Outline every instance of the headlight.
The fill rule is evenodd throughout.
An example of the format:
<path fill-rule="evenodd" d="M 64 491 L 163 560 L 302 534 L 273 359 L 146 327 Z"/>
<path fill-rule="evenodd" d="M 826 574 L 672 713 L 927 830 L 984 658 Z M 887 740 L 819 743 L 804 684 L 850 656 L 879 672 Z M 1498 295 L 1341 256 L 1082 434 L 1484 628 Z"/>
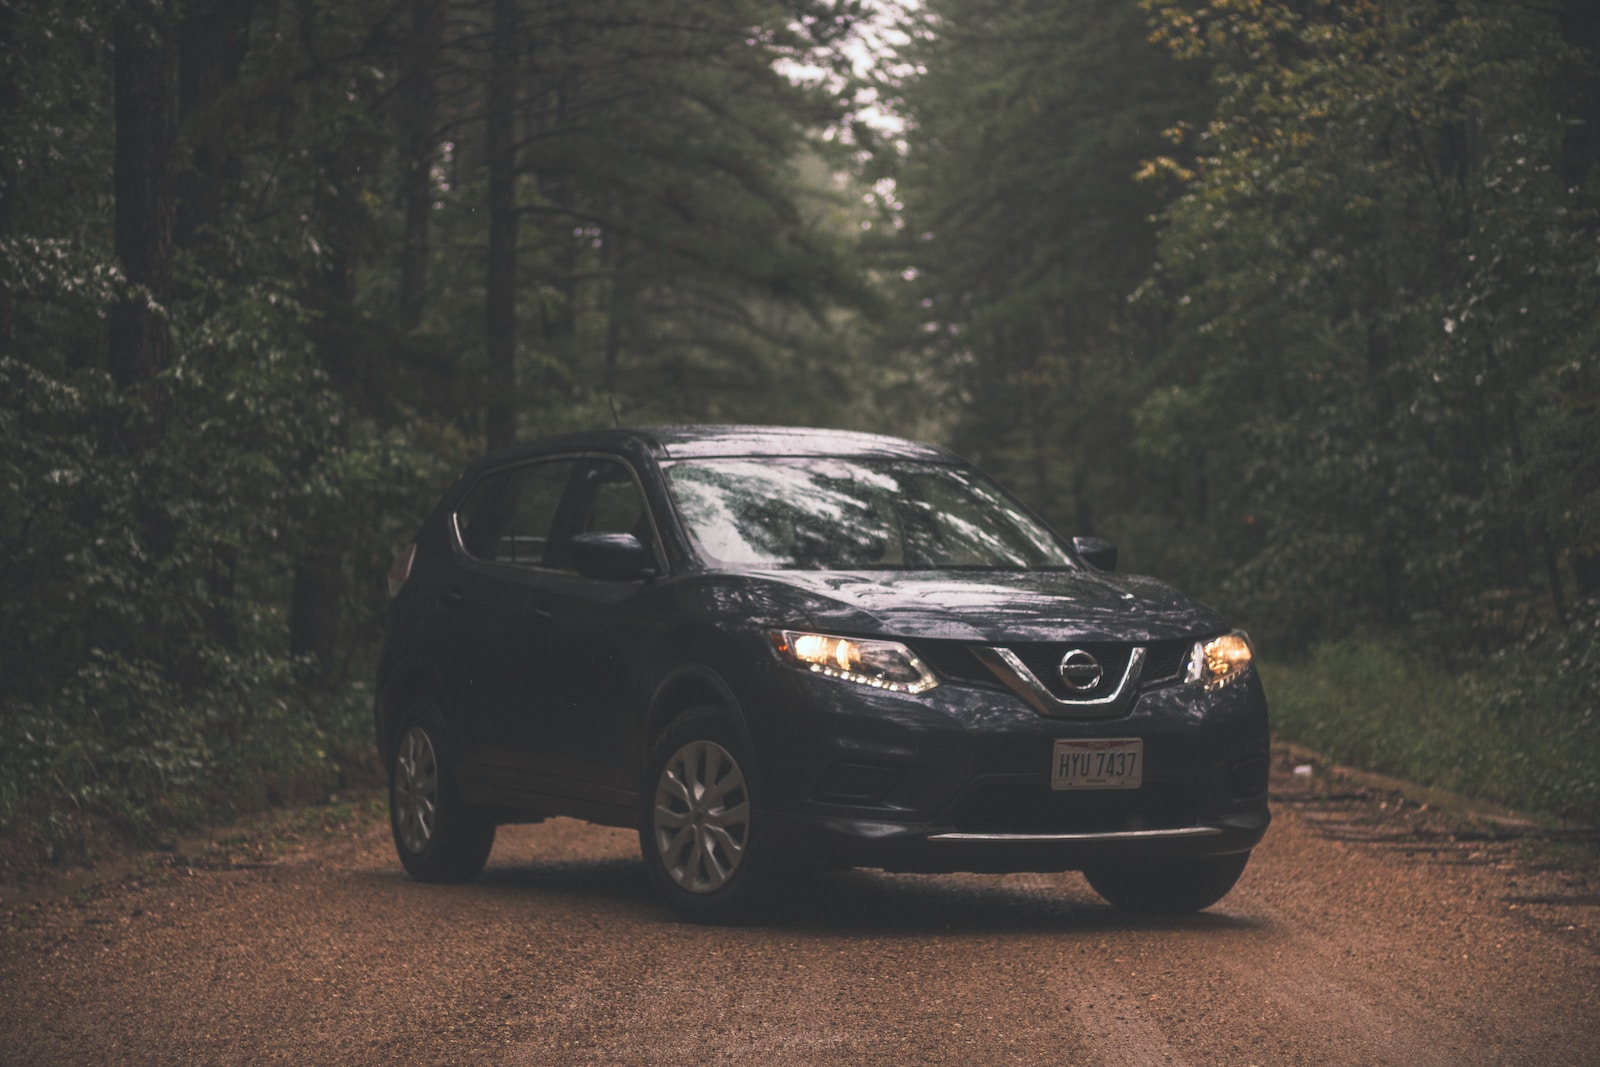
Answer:
<path fill-rule="evenodd" d="M 891 691 L 914 694 L 924 692 L 939 685 L 938 677 L 908 648 L 897 642 L 859 639 L 793 631 L 773 631 L 769 636 L 780 658 L 796 667 L 831 677 Z"/>
<path fill-rule="evenodd" d="M 1203 685 L 1208 690 L 1216 689 L 1240 677 L 1253 661 L 1253 650 L 1247 635 L 1240 630 L 1233 633 L 1195 644 L 1190 654 L 1186 677 L 1186 682 Z"/>

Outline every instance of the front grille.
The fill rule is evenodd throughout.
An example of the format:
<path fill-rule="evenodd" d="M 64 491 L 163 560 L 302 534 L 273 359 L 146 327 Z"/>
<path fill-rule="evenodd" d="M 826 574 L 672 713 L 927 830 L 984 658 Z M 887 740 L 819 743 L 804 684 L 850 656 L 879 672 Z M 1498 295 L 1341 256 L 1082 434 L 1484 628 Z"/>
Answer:
<path fill-rule="evenodd" d="M 1109 694 L 1121 679 L 1135 644 L 1106 642 L 1036 642 L 1014 644 L 1006 646 L 1020 658 L 1047 689 L 1059 699 L 1078 701 L 1092 700 Z M 943 679 L 960 684 L 1000 687 L 1000 683 L 992 671 L 973 655 L 971 643 L 953 640 L 920 639 L 909 643 L 917 655 Z M 1146 657 L 1140 680 L 1141 687 L 1163 684 L 1181 677 L 1194 642 L 1191 637 L 1145 643 Z M 1088 692 L 1068 690 L 1062 681 L 1059 668 L 1062 658 L 1072 649 L 1083 649 L 1095 657 L 1105 671 L 1101 683 Z"/>
<path fill-rule="evenodd" d="M 1057 699 L 1081 702 L 1103 698 L 1116 691 L 1125 674 L 1134 645 L 1108 642 L 1072 643 L 1049 642 L 1045 643 L 1021 643 L 1010 645 L 1010 649 Z M 1078 648 L 1092 655 L 1103 670 L 1098 685 L 1088 690 L 1069 689 L 1063 681 L 1059 669 L 1064 655 Z"/>
<path fill-rule="evenodd" d="M 943 678 L 952 682 L 993 687 L 999 687 L 1000 683 L 989 669 L 971 653 L 968 643 L 959 641 L 922 639 L 912 643 L 913 651 L 930 667 Z"/>
<path fill-rule="evenodd" d="M 1195 642 L 1190 638 L 1176 640 L 1156 641 L 1147 646 L 1147 654 L 1142 677 L 1142 685 L 1149 686 L 1173 680 L 1180 676 L 1186 668 L 1188 655 Z"/>
<path fill-rule="evenodd" d="M 967 791 L 940 822 L 964 833 L 1104 833 L 1181 828 L 1193 825 L 1197 806 L 1192 789 L 1186 785 L 1149 783 L 1136 790 L 1052 790 L 1046 782 L 997 781 L 980 781 Z"/>

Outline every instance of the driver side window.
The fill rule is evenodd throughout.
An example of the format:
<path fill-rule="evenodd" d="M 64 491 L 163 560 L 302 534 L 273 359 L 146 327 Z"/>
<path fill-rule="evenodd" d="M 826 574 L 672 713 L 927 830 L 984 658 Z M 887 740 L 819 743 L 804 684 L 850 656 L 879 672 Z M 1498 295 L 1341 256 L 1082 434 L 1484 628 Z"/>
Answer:
<path fill-rule="evenodd" d="M 645 544 L 649 544 L 649 522 L 644 502 L 629 470 L 621 464 L 609 461 L 599 461 L 584 475 L 587 492 L 580 490 L 577 522 L 573 533 L 633 533 Z"/>
<path fill-rule="evenodd" d="M 486 483 L 503 482 L 497 496 L 492 487 L 485 489 L 483 499 L 475 487 L 458 517 L 463 531 L 464 544 L 475 557 L 492 562 L 529 567 L 561 567 L 549 542 L 558 507 L 571 475 L 573 460 L 557 460 L 527 464 L 486 479 Z M 494 502 L 484 515 L 482 500 L 491 496 Z"/>
<path fill-rule="evenodd" d="M 560 521 L 559 545 L 552 545 L 546 564 L 572 569 L 565 542 L 573 536 L 588 533 L 632 533 L 648 551 L 653 551 L 654 535 L 647 506 L 630 469 L 619 461 L 592 458 L 577 473 Z"/>

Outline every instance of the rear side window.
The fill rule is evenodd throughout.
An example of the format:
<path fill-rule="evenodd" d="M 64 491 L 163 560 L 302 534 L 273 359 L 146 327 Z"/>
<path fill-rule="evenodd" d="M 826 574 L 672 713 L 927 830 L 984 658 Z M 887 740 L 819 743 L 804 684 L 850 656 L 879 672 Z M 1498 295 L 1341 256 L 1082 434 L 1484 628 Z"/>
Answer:
<path fill-rule="evenodd" d="M 552 566 L 550 538 L 560 502 L 573 468 L 572 460 L 557 460 L 524 465 L 497 476 L 492 475 L 469 493 L 456 517 L 466 549 L 475 557 L 493 562 L 531 567 Z"/>

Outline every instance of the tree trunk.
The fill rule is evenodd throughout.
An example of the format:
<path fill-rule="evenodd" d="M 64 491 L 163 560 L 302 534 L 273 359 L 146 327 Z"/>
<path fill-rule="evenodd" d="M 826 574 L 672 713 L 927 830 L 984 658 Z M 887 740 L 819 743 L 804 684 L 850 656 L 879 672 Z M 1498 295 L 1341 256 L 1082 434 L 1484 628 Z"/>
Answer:
<path fill-rule="evenodd" d="M 137 393 L 146 408 L 139 418 L 113 434 L 122 449 L 137 452 L 160 441 L 168 399 L 157 378 L 171 361 L 171 340 L 167 316 L 172 286 L 178 111 L 177 88 L 177 50 L 168 26 L 146 4 L 136 4 L 118 18 L 114 30 L 114 246 L 128 289 L 111 310 L 107 367 L 119 388 Z"/>
<path fill-rule="evenodd" d="M 485 428 L 490 450 L 512 445 L 516 436 L 516 350 L 517 346 L 516 283 L 518 220 L 515 198 L 515 156 L 514 135 L 516 64 L 516 0 L 494 0 L 492 52 L 486 118 L 488 156 L 489 220 L 488 268 L 486 287 L 486 318 L 488 381 Z"/>
<path fill-rule="evenodd" d="M 1585 78 L 1568 90 L 1573 94 L 1573 117 L 1577 121 L 1566 124 L 1562 154 L 1562 174 L 1569 186 L 1581 186 L 1593 167 L 1600 163 L 1600 10 L 1592 0 L 1562 0 L 1559 19 L 1561 33 L 1568 43 L 1582 50 L 1588 62 Z"/>
<path fill-rule="evenodd" d="M 358 276 L 368 235 L 365 202 L 370 192 L 364 176 L 376 173 L 375 147 L 364 137 L 352 136 L 315 153 L 317 184 L 313 222 L 324 249 L 306 280 L 305 303 L 317 313 L 311 331 L 318 358 L 348 409 L 372 411 L 382 400 L 374 345 L 368 341 L 357 306 Z M 289 642 L 292 655 L 312 657 L 303 681 L 326 684 L 336 681 L 340 668 L 339 644 L 344 590 L 343 553 L 346 542 L 323 521 L 304 519 L 307 541 L 299 550 L 294 563 Z M 347 446 L 349 421 L 344 419 L 309 442 L 301 458 L 302 472 L 310 472 L 327 451 Z"/>
<path fill-rule="evenodd" d="M 178 94 L 180 118 L 189 147 L 188 164 L 178 175 L 174 241 L 178 248 L 194 249 L 206 231 L 218 223 L 225 192 L 240 178 L 240 162 L 227 143 L 224 94 L 236 84 L 249 46 L 250 0 L 190 0 L 178 30 Z"/>
<path fill-rule="evenodd" d="M 411 27 L 402 92 L 400 121 L 404 171 L 402 193 L 404 222 L 397 309 L 399 328 L 408 335 L 414 332 L 422 325 L 427 287 L 427 272 L 434 193 L 432 174 L 438 146 L 437 134 L 436 79 L 441 55 L 445 17 L 443 0 L 412 0 L 410 7 Z"/>
<path fill-rule="evenodd" d="M 340 554 L 332 550 L 323 549 L 310 551 L 297 560 L 294 567 L 290 619 L 290 649 L 292 656 L 309 658 L 309 665 L 301 672 L 302 680 L 327 683 L 334 679 L 341 617 L 343 574 Z"/>
<path fill-rule="evenodd" d="M 249 46 L 250 0 L 190 0 L 177 31 L 179 122 L 189 149 L 186 165 L 177 175 L 173 244 L 191 254 L 203 270 L 226 270 L 226 266 L 207 256 L 204 248 L 221 220 L 223 203 L 241 175 L 241 163 L 229 145 L 223 111 L 226 93 L 236 85 Z M 224 540 L 216 542 L 205 570 L 207 597 L 206 623 L 211 635 L 225 648 L 238 648 L 240 632 L 232 611 L 239 560 L 237 548 Z"/>
<path fill-rule="evenodd" d="M 17 201 L 16 186 L 19 176 L 15 152 L 0 152 L 0 240 L 10 237 L 13 231 Z M 22 102 L 16 60 L 0 65 L 0 129 L 12 128 L 13 117 Z M 10 285 L 0 283 L 0 358 L 11 356 L 15 348 L 15 318 L 14 303 Z M 15 56 L 16 44 L 16 8 L 10 4 L 0 4 L 0 54 Z"/>
<path fill-rule="evenodd" d="M 631 309 L 633 297 L 630 266 L 624 236 L 620 228 L 608 227 L 602 234 L 601 255 L 603 268 L 611 275 L 604 349 L 603 387 L 614 404 L 618 383 L 618 375 L 623 346 L 625 319 Z"/>

